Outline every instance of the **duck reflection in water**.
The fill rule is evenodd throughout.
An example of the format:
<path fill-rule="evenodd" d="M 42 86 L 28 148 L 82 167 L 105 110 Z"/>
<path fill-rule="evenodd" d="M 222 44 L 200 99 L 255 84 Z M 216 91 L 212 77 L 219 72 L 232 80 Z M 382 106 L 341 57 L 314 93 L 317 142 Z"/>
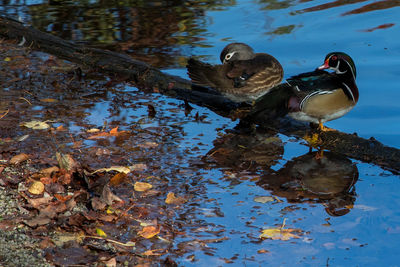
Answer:
<path fill-rule="evenodd" d="M 210 151 L 205 158 L 208 163 L 213 163 L 218 167 L 228 167 L 230 171 L 241 174 L 253 173 L 261 177 L 255 184 L 270 191 L 273 195 L 286 198 L 289 203 L 319 203 L 324 206 L 327 213 L 332 216 L 341 216 L 347 214 L 351 209 L 356 198 L 355 185 L 358 179 L 358 170 L 356 165 L 349 159 L 341 155 L 325 151 L 322 158 L 316 156 L 317 152 L 310 152 L 304 155 L 291 159 L 280 169 L 276 171 L 270 168 L 281 159 L 284 151 L 284 145 L 278 136 L 258 132 L 255 136 L 228 134 L 218 139 L 214 142 L 215 147 Z"/>

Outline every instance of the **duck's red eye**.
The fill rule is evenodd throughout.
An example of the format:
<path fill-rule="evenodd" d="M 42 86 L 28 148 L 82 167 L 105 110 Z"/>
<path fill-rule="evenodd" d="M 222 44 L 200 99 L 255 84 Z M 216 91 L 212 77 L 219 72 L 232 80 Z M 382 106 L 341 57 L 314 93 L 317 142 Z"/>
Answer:
<path fill-rule="evenodd" d="M 331 61 L 332 60 L 336 61 L 338 58 L 336 55 L 334 55 L 331 57 Z"/>

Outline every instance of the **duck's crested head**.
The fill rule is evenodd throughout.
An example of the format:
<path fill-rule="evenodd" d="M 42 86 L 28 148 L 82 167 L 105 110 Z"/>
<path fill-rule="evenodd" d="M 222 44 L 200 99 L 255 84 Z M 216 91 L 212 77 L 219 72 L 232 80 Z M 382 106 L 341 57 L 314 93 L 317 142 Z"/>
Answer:
<path fill-rule="evenodd" d="M 223 49 L 220 55 L 220 59 L 223 64 L 231 61 L 238 60 L 246 60 L 254 58 L 254 52 L 252 48 L 246 44 L 242 43 L 230 43 Z"/>
<path fill-rule="evenodd" d="M 317 69 L 329 69 L 333 70 L 338 74 L 344 74 L 349 72 L 350 71 L 355 81 L 356 75 L 356 67 L 354 62 L 352 58 L 347 54 L 343 52 L 331 52 L 326 55 L 324 62 L 324 64 Z"/>

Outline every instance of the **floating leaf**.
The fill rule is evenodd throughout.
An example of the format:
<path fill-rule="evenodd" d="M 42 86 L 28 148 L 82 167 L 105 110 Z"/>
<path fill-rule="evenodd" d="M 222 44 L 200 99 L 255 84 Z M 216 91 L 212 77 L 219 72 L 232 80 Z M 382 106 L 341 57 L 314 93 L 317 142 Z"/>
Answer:
<path fill-rule="evenodd" d="M 292 238 L 300 238 L 299 236 L 291 233 L 291 232 L 295 231 L 299 231 L 295 229 L 290 229 L 274 228 L 270 228 L 268 229 L 264 229 L 259 237 L 262 238 L 267 238 L 275 240 L 284 240 L 284 241 L 288 240 Z"/>
<path fill-rule="evenodd" d="M 262 254 L 269 253 L 269 251 L 265 249 L 261 249 L 257 251 L 258 254 Z"/>
<path fill-rule="evenodd" d="M 165 201 L 166 204 L 175 204 L 177 205 L 185 203 L 187 200 L 185 198 L 181 197 L 176 197 L 174 193 L 173 192 L 169 192 Z"/>
<path fill-rule="evenodd" d="M 10 57 L 6 57 L 5 59 L 4 57 L 4 61 L 8 62 L 12 60 L 11 59 Z"/>
<path fill-rule="evenodd" d="M 24 122 L 19 125 L 36 130 L 40 130 L 49 129 L 50 127 L 50 126 L 45 120 L 44 122 L 40 121 L 33 120 L 29 122 Z"/>
<path fill-rule="evenodd" d="M 149 239 L 153 237 L 159 233 L 160 231 L 159 227 L 151 226 L 145 226 L 142 230 L 138 232 L 138 236 L 139 235 L 147 239 Z"/>
<path fill-rule="evenodd" d="M 20 153 L 22 154 L 19 154 L 11 158 L 9 161 L 10 164 L 14 164 L 17 165 L 24 161 L 27 161 L 25 160 L 29 159 L 29 155 L 24 153 Z"/>
<path fill-rule="evenodd" d="M 93 135 L 87 138 L 90 139 L 95 139 L 107 137 L 118 136 L 122 134 L 124 134 L 128 132 L 126 131 L 118 131 L 118 126 L 112 129 L 108 132 L 100 132 Z"/>
<path fill-rule="evenodd" d="M 100 129 L 94 128 L 90 128 L 92 129 L 89 129 L 85 132 L 90 133 L 95 133 L 100 132 Z"/>
<path fill-rule="evenodd" d="M 29 188 L 28 190 L 31 194 L 38 195 L 43 193 L 44 191 L 44 185 L 43 183 L 39 181 L 35 181 Z"/>
<path fill-rule="evenodd" d="M 91 173 L 94 174 L 98 172 L 105 172 L 116 171 L 122 173 L 128 174 L 131 170 L 129 167 L 121 166 L 113 166 L 109 168 L 102 168 L 97 170 Z"/>
<path fill-rule="evenodd" d="M 292 238 L 300 238 L 299 236 L 291 233 L 292 232 L 297 232 L 300 230 L 296 229 L 283 229 L 283 228 L 285 225 L 286 217 L 283 222 L 281 227 L 273 228 L 266 229 L 262 230 L 262 234 L 258 237 L 263 238 L 267 238 L 275 240 L 284 240 L 284 241 L 288 240 Z"/>
<path fill-rule="evenodd" d="M 141 192 L 146 191 L 152 188 L 153 186 L 151 184 L 144 182 L 136 182 L 134 185 L 134 190 L 137 191 Z"/>
<path fill-rule="evenodd" d="M 258 196 L 260 197 L 255 197 L 253 200 L 256 202 L 261 203 L 265 203 L 274 201 L 274 198 L 270 196 Z"/>
<path fill-rule="evenodd" d="M 101 236 L 99 237 L 105 237 L 103 238 L 107 237 L 106 233 L 101 229 L 100 228 L 96 228 L 96 231 L 97 235 Z"/>
<path fill-rule="evenodd" d="M 66 131 L 67 129 L 62 125 L 61 125 L 57 127 L 56 130 L 57 131 Z"/>

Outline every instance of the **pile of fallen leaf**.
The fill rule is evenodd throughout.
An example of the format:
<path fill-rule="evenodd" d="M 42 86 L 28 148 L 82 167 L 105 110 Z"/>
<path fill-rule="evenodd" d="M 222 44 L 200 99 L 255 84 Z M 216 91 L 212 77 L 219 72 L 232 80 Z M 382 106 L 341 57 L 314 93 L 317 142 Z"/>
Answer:
<path fill-rule="evenodd" d="M 30 155 L 23 153 L 14 156 L 0 166 L 0 184 L 7 187 L 17 187 L 20 195 L 25 201 L 19 208 L 28 212 L 22 217 L 12 219 L 15 224 L 22 223 L 33 229 L 33 234 L 38 238 L 42 239 L 41 246 L 46 252 L 46 256 L 50 261 L 61 265 L 78 264 L 87 264 L 97 262 L 102 262 L 108 266 L 115 266 L 117 253 L 129 253 L 125 260 L 129 262 L 139 262 L 149 256 L 162 256 L 167 250 L 160 248 L 137 252 L 135 244 L 138 239 L 150 239 L 155 237 L 161 232 L 161 227 L 156 218 L 150 219 L 150 210 L 140 206 L 136 207 L 133 197 L 123 200 L 112 192 L 112 188 L 125 182 L 131 170 L 141 166 L 115 166 L 93 170 L 84 169 L 70 154 L 63 154 L 56 152 L 57 165 L 34 171 L 32 167 L 36 162 Z M 124 223 L 137 224 L 136 239 L 119 241 L 114 238 L 109 238 L 107 233 L 120 221 Z M 154 190 L 151 183 L 135 181 L 133 185 L 134 192 L 141 194 L 140 197 L 159 195 L 159 191 Z M 176 195 L 170 191 L 165 198 L 165 205 L 177 205 L 184 204 L 187 200 Z M 17 181 L 15 177 L 16 169 L 25 169 Z M 171 241 L 159 236 L 158 239 L 169 245 Z M 93 255 L 93 247 L 101 254 Z M 98 136 L 105 136 L 106 132 L 95 134 Z M 46 234 L 52 231 L 52 237 Z"/>

